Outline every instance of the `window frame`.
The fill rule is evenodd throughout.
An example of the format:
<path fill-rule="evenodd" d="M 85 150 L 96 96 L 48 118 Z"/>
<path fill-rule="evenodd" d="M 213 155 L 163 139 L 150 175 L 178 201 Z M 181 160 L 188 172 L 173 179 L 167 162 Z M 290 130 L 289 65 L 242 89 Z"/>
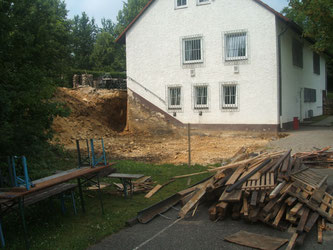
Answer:
<path fill-rule="evenodd" d="M 317 91 L 316 89 L 308 88 L 304 88 L 304 92 L 303 96 L 304 100 L 304 103 L 316 103 L 317 101 Z"/>
<path fill-rule="evenodd" d="M 183 107 L 182 92 L 182 86 L 180 85 L 168 85 L 167 88 L 167 102 L 168 106 L 167 106 L 169 111 L 181 111 Z M 178 88 L 180 89 L 179 100 L 180 105 L 171 105 L 171 96 L 170 91 L 171 89 L 175 89 Z"/>
<path fill-rule="evenodd" d="M 239 109 L 239 87 L 237 82 L 221 82 L 220 85 L 220 107 L 222 111 L 238 111 Z M 225 94 L 224 87 L 234 87 L 236 88 L 235 99 L 235 103 L 233 104 L 225 104 Z"/>
<path fill-rule="evenodd" d="M 248 31 L 246 30 L 232 30 L 234 31 L 230 31 L 224 32 L 223 36 L 224 38 L 224 60 L 225 62 L 240 61 L 248 60 L 248 54 L 249 56 L 248 50 L 249 50 Z M 236 35 L 239 34 L 245 34 L 245 56 L 237 56 L 229 57 L 228 54 L 228 48 L 227 44 L 228 40 L 228 36 Z"/>
<path fill-rule="evenodd" d="M 294 66 L 298 67 L 303 69 L 304 63 L 304 62 L 303 43 L 297 39 L 296 38 L 292 38 L 292 62 Z M 300 53 L 299 55 L 297 54 Z"/>
<path fill-rule="evenodd" d="M 206 5 L 211 3 L 211 0 L 207 0 L 203 2 L 200 2 L 200 0 L 196 0 L 196 2 L 197 6 Z"/>
<path fill-rule="evenodd" d="M 182 61 L 183 65 L 193 64 L 197 64 L 202 63 L 204 62 L 204 58 L 203 41 L 203 36 L 198 36 L 200 35 L 196 36 L 183 37 L 181 42 L 182 50 Z M 200 53 L 201 57 L 200 60 L 194 60 L 186 61 L 185 58 L 185 45 L 186 41 L 190 41 L 193 40 L 200 40 Z"/>
<path fill-rule="evenodd" d="M 209 89 L 209 85 L 207 84 L 194 84 L 192 90 L 193 88 L 193 109 L 198 111 L 209 110 L 209 95 L 210 97 Z M 206 93 L 206 104 L 197 104 L 198 97 L 197 94 L 197 88 L 204 88 L 205 86 L 207 90 Z"/>
<path fill-rule="evenodd" d="M 188 0 L 184 0 L 186 1 L 186 4 L 184 5 L 179 5 L 178 7 L 178 0 L 175 0 L 175 9 L 180 9 L 189 7 L 188 6 Z"/>
<path fill-rule="evenodd" d="M 320 55 L 318 53 L 314 52 L 313 53 L 313 73 L 319 75 L 320 75 Z"/>

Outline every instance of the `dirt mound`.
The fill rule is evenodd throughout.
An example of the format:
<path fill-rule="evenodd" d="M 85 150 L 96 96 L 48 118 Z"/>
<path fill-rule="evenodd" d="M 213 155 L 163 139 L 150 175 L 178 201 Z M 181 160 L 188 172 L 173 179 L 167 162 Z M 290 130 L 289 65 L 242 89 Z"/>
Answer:
<path fill-rule="evenodd" d="M 71 111 L 71 114 L 67 117 L 56 117 L 53 124 L 53 128 L 56 133 L 53 142 L 61 143 L 66 146 L 70 146 L 74 145 L 76 139 L 111 137 L 120 132 L 125 128 L 126 122 L 126 115 L 127 95 L 126 91 L 112 90 L 99 90 L 89 87 L 84 87 L 76 89 L 58 88 L 55 98 L 56 100 L 67 104 Z"/>

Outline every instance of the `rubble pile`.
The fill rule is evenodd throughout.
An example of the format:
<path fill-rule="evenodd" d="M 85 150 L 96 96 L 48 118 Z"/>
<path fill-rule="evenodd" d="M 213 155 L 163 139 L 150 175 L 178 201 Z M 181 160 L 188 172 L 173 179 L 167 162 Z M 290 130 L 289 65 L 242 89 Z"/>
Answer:
<path fill-rule="evenodd" d="M 291 150 L 287 152 L 263 153 L 248 159 L 232 162 L 227 165 L 209 170 L 216 172 L 212 177 L 205 181 L 179 193 L 187 195 L 183 198 L 183 206 L 179 213 L 180 218 L 184 218 L 191 210 L 193 216 L 198 205 L 204 201 L 212 203 L 209 209 L 209 216 L 212 221 L 222 220 L 228 216 L 237 219 L 241 218 L 251 222 L 261 222 L 283 231 L 293 226 L 294 232 L 289 242 L 287 249 L 292 249 L 297 243 L 301 246 L 307 234 L 313 227 L 318 226 L 318 242 L 322 243 L 322 231 L 327 229 L 326 222 L 333 223 L 333 196 L 328 192 L 327 177 L 312 167 L 317 166 L 324 166 L 328 167 L 332 165 L 333 152 L 328 151 L 329 147 L 314 152 L 291 154 Z"/>

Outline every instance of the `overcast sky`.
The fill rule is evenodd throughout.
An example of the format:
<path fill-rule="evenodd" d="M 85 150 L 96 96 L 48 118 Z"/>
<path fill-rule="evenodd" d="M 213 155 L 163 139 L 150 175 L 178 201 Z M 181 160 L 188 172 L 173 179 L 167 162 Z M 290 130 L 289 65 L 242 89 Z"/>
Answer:
<path fill-rule="evenodd" d="M 116 22 L 116 17 L 120 8 L 122 10 L 123 2 L 128 0 L 65 0 L 67 6 L 67 10 L 69 10 L 68 17 L 72 18 L 76 15 L 81 15 L 82 12 L 86 12 L 89 17 L 94 17 L 99 26 L 101 18 L 105 17 L 106 19 L 110 19 L 114 22 Z M 289 4 L 287 0 L 261 0 L 271 7 L 278 11 L 280 11 Z"/>

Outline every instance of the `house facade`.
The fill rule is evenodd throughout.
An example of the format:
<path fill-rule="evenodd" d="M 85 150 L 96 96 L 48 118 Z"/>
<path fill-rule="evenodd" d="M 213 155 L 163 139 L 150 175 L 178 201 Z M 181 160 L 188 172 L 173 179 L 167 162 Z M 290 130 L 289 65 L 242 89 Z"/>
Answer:
<path fill-rule="evenodd" d="M 183 125 L 189 123 L 199 127 L 230 129 L 248 129 L 271 131 L 290 126 L 295 116 L 301 119 L 322 114 L 322 95 L 326 88 L 325 59 L 310 49 L 311 41 L 303 40 L 296 25 L 258 0 L 151 0 L 136 18 L 116 40 L 126 43 L 126 54 L 129 100 L 128 105 L 132 123 L 138 122 L 142 123 L 152 118 L 152 123 L 157 122 L 156 116 L 164 117 L 168 124 Z M 154 117 L 139 117 L 143 112 L 134 111 L 140 105 L 145 106 L 145 110 L 154 112 Z"/>

